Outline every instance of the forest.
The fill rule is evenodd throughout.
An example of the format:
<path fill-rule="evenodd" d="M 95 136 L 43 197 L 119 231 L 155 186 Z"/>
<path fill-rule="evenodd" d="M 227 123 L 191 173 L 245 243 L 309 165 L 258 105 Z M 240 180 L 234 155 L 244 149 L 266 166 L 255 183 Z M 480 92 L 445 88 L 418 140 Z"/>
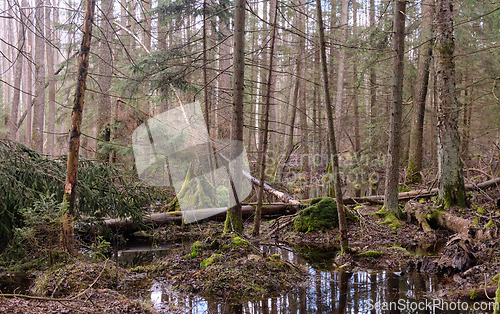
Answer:
<path fill-rule="evenodd" d="M 78 312 L 147 313 L 434 313 L 447 310 L 457 313 L 500 313 L 500 6 L 497 1 L 455 0 L 150 0 L 4 0 L 0 2 L 0 312 L 15 313 Z"/>

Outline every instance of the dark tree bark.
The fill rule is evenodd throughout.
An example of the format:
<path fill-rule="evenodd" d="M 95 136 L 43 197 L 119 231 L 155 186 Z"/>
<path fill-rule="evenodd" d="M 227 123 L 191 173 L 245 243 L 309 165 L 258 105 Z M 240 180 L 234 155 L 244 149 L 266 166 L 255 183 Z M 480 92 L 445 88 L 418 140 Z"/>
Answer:
<path fill-rule="evenodd" d="M 421 182 L 421 176 L 423 153 L 423 145 L 422 147 L 426 98 L 428 89 L 430 63 L 431 59 L 433 42 L 431 39 L 432 33 L 432 18 L 434 9 L 433 4 L 433 0 L 426 0 L 421 3 L 422 19 L 422 24 L 421 39 L 423 43 L 419 50 L 418 72 L 417 76 L 413 123 L 411 125 L 409 152 L 409 156 L 407 172 L 407 181 L 414 183 Z"/>
<path fill-rule="evenodd" d="M 436 3 L 436 41 L 435 48 L 437 63 L 438 119 L 438 161 L 439 183 L 439 197 L 446 208 L 456 205 L 462 207 L 466 207 L 466 193 L 463 174 L 462 165 L 460 157 L 460 137 L 458 131 L 458 118 L 459 106 L 456 98 L 455 79 L 454 49 L 455 45 L 453 34 L 453 8 L 451 0 L 438 0 Z"/>
<path fill-rule="evenodd" d="M 68 210 L 63 226 L 63 241 L 65 241 L 65 245 L 69 252 L 74 253 L 74 243 L 73 220 L 75 213 L 77 175 L 80 141 L 83 107 L 86 88 L 86 81 L 89 64 L 88 64 L 92 34 L 92 25 L 94 18 L 95 0 L 87 0 L 87 4 L 84 18 L 83 31 L 84 32 L 78 60 L 77 84 L 74 98 L 71 122 L 68 157 L 67 162 L 67 170 L 64 193 L 64 200 Z"/>
<path fill-rule="evenodd" d="M 394 28 L 395 32 L 393 41 L 394 41 L 392 70 L 393 74 L 392 83 L 392 104 L 390 126 L 390 134 L 387 160 L 384 203 L 387 210 L 392 212 L 399 217 L 398 187 L 399 181 L 399 177 L 401 130 L 402 108 L 403 77 L 404 67 L 404 40 L 405 22 L 406 0 L 397 0 L 394 5 Z"/>
<path fill-rule="evenodd" d="M 320 52 L 324 90 L 325 102 L 327 114 L 328 131 L 330 152 L 330 160 L 332 167 L 334 177 L 335 195 L 338 209 L 340 242 L 342 254 L 348 247 L 347 224 L 346 215 L 342 195 L 341 183 L 339 165 L 337 150 L 334 127 L 333 111 L 331 101 L 329 90 L 328 68 L 326 58 L 326 46 L 322 13 L 321 0 L 316 0 L 316 5 L 318 25 Z"/>
<path fill-rule="evenodd" d="M 244 85 L 244 41 L 245 19 L 245 0 L 235 0 L 234 5 L 234 37 L 233 68 L 233 94 L 231 134 L 232 144 L 232 156 L 239 156 L 243 147 L 243 107 Z M 243 225 L 240 200 L 238 198 L 234 189 L 232 190 L 237 204 L 227 212 L 224 232 L 234 232 L 240 234 L 243 232 Z M 233 180 L 237 181 L 242 174 L 237 168 L 233 174 Z"/>

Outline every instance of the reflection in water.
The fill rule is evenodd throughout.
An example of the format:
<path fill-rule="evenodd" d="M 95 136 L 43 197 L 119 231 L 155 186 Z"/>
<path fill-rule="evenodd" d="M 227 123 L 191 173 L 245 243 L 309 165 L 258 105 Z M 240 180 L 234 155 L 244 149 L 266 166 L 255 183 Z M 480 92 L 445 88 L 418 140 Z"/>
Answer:
<path fill-rule="evenodd" d="M 229 304 L 218 300 L 206 299 L 190 295 L 175 293 L 167 282 L 155 280 L 148 295 L 155 309 L 161 312 L 196 313 L 340 313 L 429 313 L 429 311 L 399 310 L 401 308 L 389 310 L 375 309 L 374 306 L 383 302 L 390 302 L 423 301 L 424 293 L 437 291 L 438 283 L 436 278 L 417 273 L 404 274 L 399 272 L 364 270 L 351 271 L 335 270 L 333 259 L 335 252 L 331 252 L 318 256 L 319 261 L 314 259 L 312 252 L 302 252 L 298 255 L 291 249 L 282 245 L 263 245 L 261 248 L 265 254 L 281 254 L 282 258 L 296 264 L 304 264 L 311 276 L 311 280 L 298 286 L 287 293 L 270 296 L 261 300 L 251 301 L 240 304 Z"/>

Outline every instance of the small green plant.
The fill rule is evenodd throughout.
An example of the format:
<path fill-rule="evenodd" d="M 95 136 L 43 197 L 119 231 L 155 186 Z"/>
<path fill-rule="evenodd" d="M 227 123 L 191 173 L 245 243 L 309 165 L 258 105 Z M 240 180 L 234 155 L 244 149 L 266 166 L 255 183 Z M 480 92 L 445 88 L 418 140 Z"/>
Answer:
<path fill-rule="evenodd" d="M 383 254 L 382 252 L 374 251 L 365 251 L 367 252 L 360 253 L 359 252 L 358 257 L 362 257 L 375 258 L 381 257 Z"/>
<path fill-rule="evenodd" d="M 210 257 L 204 260 L 200 263 L 200 268 L 202 269 L 214 264 L 222 257 L 222 254 L 212 254 Z"/>
<path fill-rule="evenodd" d="M 470 300 L 474 301 L 478 299 L 479 295 L 477 291 L 474 289 L 473 289 L 469 291 L 469 296 Z"/>

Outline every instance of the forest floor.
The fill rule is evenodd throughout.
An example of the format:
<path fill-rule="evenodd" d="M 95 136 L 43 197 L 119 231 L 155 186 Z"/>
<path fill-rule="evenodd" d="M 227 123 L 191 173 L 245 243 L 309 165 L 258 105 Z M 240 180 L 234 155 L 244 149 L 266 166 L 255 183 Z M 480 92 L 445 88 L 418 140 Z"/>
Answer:
<path fill-rule="evenodd" d="M 150 305 L 139 302 L 122 294 L 112 285 L 103 284 L 108 277 L 125 277 L 138 273 L 161 277 L 170 282 L 178 291 L 226 299 L 230 296 L 240 299 L 249 298 L 268 293 L 285 291 L 298 284 L 307 284 L 307 275 L 302 266 L 293 264 L 274 254 L 267 254 L 259 247 L 263 243 L 280 243 L 296 249 L 307 246 L 311 252 L 324 252 L 335 258 L 336 268 L 349 270 L 358 269 L 376 269 L 405 272 L 414 271 L 435 273 L 445 284 L 442 290 L 427 296 L 471 301 L 486 300 L 493 297 L 498 285 L 492 278 L 500 272 L 500 243 L 497 238 L 482 242 L 472 241 L 470 249 L 472 264 L 464 271 L 443 276 L 436 267 L 443 256 L 447 242 L 454 236 L 449 231 L 437 229 L 431 234 L 423 232 L 417 225 L 400 219 L 398 226 L 384 224 L 385 218 L 380 217 L 380 206 L 361 205 L 350 209 L 360 220 L 349 222 L 349 238 L 350 254 L 338 255 L 338 229 L 305 233 L 294 232 L 293 223 L 284 224 L 293 217 L 277 218 L 263 221 L 260 239 L 251 237 L 252 220 L 245 221 L 245 233 L 241 238 L 223 234 L 223 222 L 210 221 L 190 226 L 187 231 L 176 225 L 165 226 L 154 230 L 156 241 L 170 242 L 188 238 L 194 243 L 188 248 L 178 249 L 146 266 L 124 269 L 117 267 L 108 275 L 102 262 L 84 266 L 89 277 L 71 291 L 85 291 L 82 295 L 70 294 L 71 289 L 59 296 L 63 300 L 49 300 L 60 287 L 67 287 L 68 283 L 62 282 L 61 269 L 57 269 L 42 290 L 47 299 L 7 298 L 0 297 L 0 312 L 21 313 L 45 313 L 52 312 L 63 313 L 84 312 L 147 313 L 154 312 Z M 473 208 L 464 210 L 450 209 L 454 214 L 477 222 L 481 226 L 490 219 L 500 217 L 496 202 L 500 197 L 500 191 L 488 191 L 488 198 L 480 193 L 471 193 Z M 77 274 L 83 273 L 76 262 L 67 267 Z M 285 227 L 276 229 L 280 222 Z M 50 278 L 46 271 L 45 276 Z"/>

